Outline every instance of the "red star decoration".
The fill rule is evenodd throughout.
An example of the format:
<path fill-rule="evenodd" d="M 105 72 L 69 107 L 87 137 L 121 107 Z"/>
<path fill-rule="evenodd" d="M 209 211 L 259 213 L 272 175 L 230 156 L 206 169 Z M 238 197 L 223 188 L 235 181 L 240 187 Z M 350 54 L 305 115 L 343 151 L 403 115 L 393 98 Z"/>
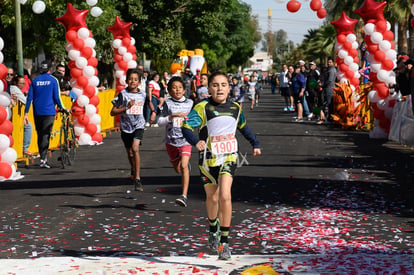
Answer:
<path fill-rule="evenodd" d="M 365 0 L 365 1 L 362 6 L 358 9 L 353 12 L 357 14 L 364 20 L 365 24 L 366 23 L 370 20 L 385 20 L 384 16 L 383 11 L 387 3 L 386 1 L 380 2 L 376 2 L 373 0 Z"/>
<path fill-rule="evenodd" d="M 130 26 L 133 24 L 130 22 L 128 23 L 122 22 L 118 16 L 116 16 L 116 18 L 115 23 L 111 26 L 107 27 L 107 30 L 111 32 L 113 35 L 115 39 L 123 38 L 128 37 L 129 39 L 130 35 Z"/>
<path fill-rule="evenodd" d="M 353 19 L 347 16 L 345 12 L 343 10 L 341 17 L 338 19 L 334 21 L 331 21 L 331 24 L 336 28 L 338 36 L 340 34 L 344 34 L 346 35 L 354 32 L 354 28 L 356 24 L 358 21 L 357 19 Z"/>
<path fill-rule="evenodd" d="M 58 18 L 54 19 L 58 22 L 62 24 L 65 28 L 66 32 L 71 29 L 78 30 L 78 29 L 83 27 L 87 27 L 86 22 L 86 17 L 89 12 L 89 10 L 79 10 L 73 7 L 72 3 L 67 3 L 67 8 L 66 13 L 62 16 Z"/>

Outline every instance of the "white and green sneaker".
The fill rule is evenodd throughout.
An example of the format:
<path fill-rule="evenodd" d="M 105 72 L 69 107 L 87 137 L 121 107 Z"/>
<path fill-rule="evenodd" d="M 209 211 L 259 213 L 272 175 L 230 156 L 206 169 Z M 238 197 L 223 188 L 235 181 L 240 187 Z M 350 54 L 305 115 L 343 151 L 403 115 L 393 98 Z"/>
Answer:
<path fill-rule="evenodd" d="M 227 260 L 231 259 L 231 255 L 230 248 L 228 243 L 221 243 L 218 248 L 218 256 L 219 260 Z"/>

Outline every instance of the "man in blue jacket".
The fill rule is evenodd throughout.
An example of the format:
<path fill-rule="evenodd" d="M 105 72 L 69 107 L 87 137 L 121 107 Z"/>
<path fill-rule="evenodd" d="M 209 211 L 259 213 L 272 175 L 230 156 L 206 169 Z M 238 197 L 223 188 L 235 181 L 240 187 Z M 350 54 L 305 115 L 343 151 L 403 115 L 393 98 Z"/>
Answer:
<path fill-rule="evenodd" d="M 57 79 L 50 74 L 51 64 L 47 61 L 42 61 L 40 69 L 40 75 L 33 80 L 29 89 L 25 109 L 24 122 L 26 126 L 29 122 L 28 117 L 28 113 L 33 102 L 33 109 L 35 126 L 38 136 L 38 140 L 37 140 L 40 157 L 40 167 L 45 168 L 50 168 L 50 166 L 47 162 L 47 156 L 50 138 L 55 118 L 56 112 L 55 106 L 58 105 L 58 107 L 64 110 L 65 109 L 60 98 L 59 83 Z"/>

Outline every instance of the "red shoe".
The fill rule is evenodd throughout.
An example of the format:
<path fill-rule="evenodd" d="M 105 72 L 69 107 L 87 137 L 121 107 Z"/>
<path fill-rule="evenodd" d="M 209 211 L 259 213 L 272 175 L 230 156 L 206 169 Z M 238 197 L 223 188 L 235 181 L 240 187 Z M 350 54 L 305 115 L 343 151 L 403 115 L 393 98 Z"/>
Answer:
<path fill-rule="evenodd" d="M 27 156 L 33 156 L 33 154 L 29 151 L 25 150 L 27 151 L 23 151 L 23 154 Z"/>

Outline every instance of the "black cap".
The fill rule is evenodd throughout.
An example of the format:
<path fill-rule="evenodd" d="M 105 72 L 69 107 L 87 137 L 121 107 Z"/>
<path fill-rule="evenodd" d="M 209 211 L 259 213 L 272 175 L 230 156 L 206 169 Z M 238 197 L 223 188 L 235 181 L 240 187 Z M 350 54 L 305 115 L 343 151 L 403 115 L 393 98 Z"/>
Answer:
<path fill-rule="evenodd" d="M 413 65 L 414 65 L 414 60 L 410 58 L 411 59 L 407 59 L 404 63 L 406 65 L 410 64 Z"/>
<path fill-rule="evenodd" d="M 45 73 L 48 72 L 51 67 L 51 65 L 49 61 L 46 60 L 42 62 L 40 66 L 40 71 L 41 73 Z"/>

